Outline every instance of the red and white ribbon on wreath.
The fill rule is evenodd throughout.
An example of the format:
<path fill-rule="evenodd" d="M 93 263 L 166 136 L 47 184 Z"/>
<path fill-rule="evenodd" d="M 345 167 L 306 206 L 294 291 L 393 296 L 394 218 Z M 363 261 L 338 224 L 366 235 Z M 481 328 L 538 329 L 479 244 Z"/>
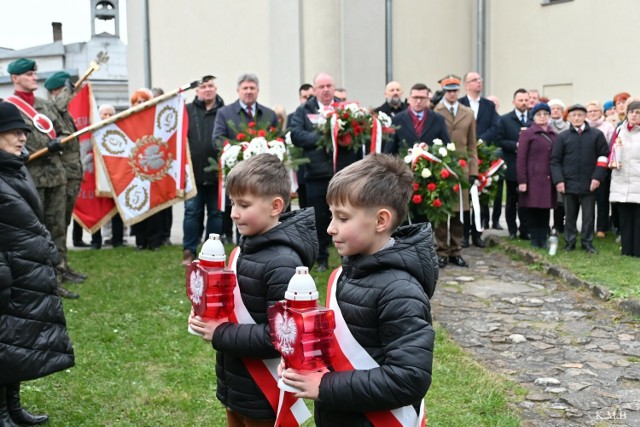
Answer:
<path fill-rule="evenodd" d="M 428 150 L 428 145 L 424 142 L 418 143 L 420 144 L 415 144 L 413 149 L 409 149 L 409 154 L 412 160 L 411 159 L 412 170 L 415 170 L 416 165 L 419 159 L 424 159 L 434 163 L 438 163 L 442 164 L 447 171 L 456 178 L 460 188 L 461 186 L 460 179 L 456 173 L 438 157 L 432 154 Z M 458 192 L 459 196 L 459 211 L 460 221 L 463 222 L 463 200 L 461 187 Z"/>
<path fill-rule="evenodd" d="M 382 143 L 382 130 L 383 126 L 378 118 L 374 116 L 372 123 L 371 138 L 370 153 L 381 153 Z"/>
<path fill-rule="evenodd" d="M 480 193 L 490 182 L 489 178 L 495 174 L 504 164 L 504 159 L 498 159 L 493 161 L 489 169 L 484 173 L 479 173 L 478 179 L 472 186 L 470 190 L 471 200 L 474 213 L 475 225 L 477 231 L 482 232 L 483 230 L 481 218 L 481 210 L 479 196 Z"/>
<path fill-rule="evenodd" d="M 382 143 L 382 125 L 377 117 L 373 117 L 371 132 L 371 136 L 370 153 L 381 153 Z M 333 160 L 334 174 L 336 171 L 337 166 L 338 144 L 338 139 L 340 128 L 339 122 L 337 114 L 332 114 L 330 119 L 333 154 Z M 366 156 L 366 147 L 363 143 L 362 150 L 363 157 Z"/>
<path fill-rule="evenodd" d="M 218 210 L 224 212 L 226 208 L 226 198 L 225 177 L 223 161 L 223 157 L 222 154 L 218 160 Z M 223 152 L 230 145 L 228 141 L 225 141 L 223 147 Z"/>
<path fill-rule="evenodd" d="M 275 426 L 282 427 L 297 427 L 310 418 L 311 414 L 301 398 L 295 398 L 292 394 L 279 389 L 277 383 L 278 379 L 277 368 L 280 362 L 280 358 L 264 359 L 242 358 L 243 362 L 248 371 L 269 402 L 276 416 Z M 237 324 L 256 324 L 242 300 L 238 284 L 236 284 L 233 294 L 234 298 L 234 310 L 229 317 L 230 321 Z M 237 276 L 237 263 L 240 253 L 240 248 L 236 247 L 230 255 L 228 266 Z"/>
<path fill-rule="evenodd" d="M 351 333 L 342 314 L 336 298 L 336 292 L 338 280 L 342 271 L 342 266 L 333 271 L 329 279 L 327 287 L 326 306 L 334 311 L 336 326 L 334 331 L 335 353 L 331 360 L 335 372 L 359 370 L 369 370 L 381 367 L 367 352 Z M 420 407 L 420 412 L 416 413 L 414 407 L 409 405 L 391 410 L 383 410 L 367 412 L 364 414 L 375 427 L 425 427 L 425 407 L 423 398 Z"/>

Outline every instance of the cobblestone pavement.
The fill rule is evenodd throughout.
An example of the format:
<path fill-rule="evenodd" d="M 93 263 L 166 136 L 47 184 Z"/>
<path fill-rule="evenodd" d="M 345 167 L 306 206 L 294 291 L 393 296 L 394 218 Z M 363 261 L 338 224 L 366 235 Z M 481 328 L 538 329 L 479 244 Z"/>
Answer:
<path fill-rule="evenodd" d="M 450 333 L 454 340 L 487 368 L 502 374 L 510 380 L 521 384 L 528 392 L 524 400 L 517 404 L 526 427 L 549 426 L 640 426 L 640 321 L 591 295 L 588 291 L 572 288 L 554 277 L 537 271 L 496 251 L 473 248 L 464 249 L 463 255 L 470 265 L 468 269 L 449 265 L 441 271 L 439 283 L 432 301 L 434 319 Z"/>

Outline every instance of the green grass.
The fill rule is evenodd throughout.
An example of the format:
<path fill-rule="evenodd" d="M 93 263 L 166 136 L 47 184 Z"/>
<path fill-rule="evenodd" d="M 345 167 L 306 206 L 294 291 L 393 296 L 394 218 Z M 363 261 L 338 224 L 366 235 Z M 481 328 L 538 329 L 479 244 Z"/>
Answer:
<path fill-rule="evenodd" d="M 184 269 L 180 264 L 182 249 L 174 245 L 155 252 L 139 252 L 131 248 L 95 251 L 71 251 L 69 256 L 72 267 L 91 276 L 84 284 L 67 286 L 82 295 L 79 300 L 63 300 L 69 331 L 76 351 L 76 367 L 23 385 L 23 403 L 30 411 L 50 413 L 50 426 L 225 426 L 225 410 L 215 397 L 214 352 L 210 345 L 186 332 L 186 321 L 190 308 L 184 290 Z M 500 377 L 486 371 L 450 340 L 442 329 L 437 328 L 437 341 L 434 366 L 434 381 L 427 397 L 427 413 L 430 426 L 518 426 L 519 422 L 507 402 L 518 399 L 518 389 Z M 329 272 L 319 274 L 314 272 L 323 301 Z M 338 256 L 332 251 L 330 266 L 338 266 Z M 305 426 L 315 425 L 310 420 Z"/>
<path fill-rule="evenodd" d="M 640 300 L 640 286 L 637 279 L 637 273 L 640 266 L 640 259 L 620 255 L 620 244 L 615 242 L 615 236 L 610 232 L 604 239 L 594 238 L 593 244 L 598 251 L 598 255 L 591 255 L 580 249 L 579 241 L 575 250 L 570 252 L 562 250 L 565 244 L 564 237 L 560 237 L 557 255 L 553 257 L 549 256 L 547 250 L 533 248 L 529 241 L 515 240 L 504 240 L 515 246 L 532 250 L 541 257 L 542 261 L 561 266 L 569 270 L 579 278 L 583 280 L 610 290 L 613 298 L 623 298 L 632 297 Z"/>

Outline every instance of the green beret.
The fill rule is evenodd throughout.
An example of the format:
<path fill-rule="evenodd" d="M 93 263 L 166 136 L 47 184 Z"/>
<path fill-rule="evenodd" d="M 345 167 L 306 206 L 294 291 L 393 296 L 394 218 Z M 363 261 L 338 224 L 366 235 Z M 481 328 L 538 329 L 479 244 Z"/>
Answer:
<path fill-rule="evenodd" d="M 9 74 L 18 75 L 24 74 L 29 71 L 35 71 L 37 67 L 36 66 L 36 62 L 30 59 L 21 58 L 12 62 L 8 65 L 7 70 Z"/>
<path fill-rule="evenodd" d="M 49 91 L 57 89 L 63 87 L 66 81 L 70 78 L 69 74 L 63 71 L 60 71 L 55 73 L 45 80 L 44 86 Z"/>

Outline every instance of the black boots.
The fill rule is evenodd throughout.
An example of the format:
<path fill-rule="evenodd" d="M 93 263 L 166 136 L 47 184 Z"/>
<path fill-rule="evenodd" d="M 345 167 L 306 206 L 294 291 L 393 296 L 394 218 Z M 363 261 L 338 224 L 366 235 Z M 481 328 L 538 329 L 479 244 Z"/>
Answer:
<path fill-rule="evenodd" d="M 20 400 L 20 383 L 6 385 L 6 405 L 10 418 L 13 422 L 9 424 L 0 424 L 0 426 L 5 427 L 15 426 L 15 424 L 24 425 L 39 425 L 47 422 L 49 418 L 47 414 L 39 415 L 35 415 L 28 412 L 28 411 L 21 407 Z M 2 414 L 1 409 L 1 403 L 0 406 L 0 414 Z"/>
<path fill-rule="evenodd" d="M 18 427 L 12 420 L 9 414 L 7 406 L 6 397 L 6 390 L 3 385 L 0 389 L 0 427 Z"/>
<path fill-rule="evenodd" d="M 534 247 L 541 248 L 547 248 L 548 228 L 530 228 L 531 245 Z"/>

